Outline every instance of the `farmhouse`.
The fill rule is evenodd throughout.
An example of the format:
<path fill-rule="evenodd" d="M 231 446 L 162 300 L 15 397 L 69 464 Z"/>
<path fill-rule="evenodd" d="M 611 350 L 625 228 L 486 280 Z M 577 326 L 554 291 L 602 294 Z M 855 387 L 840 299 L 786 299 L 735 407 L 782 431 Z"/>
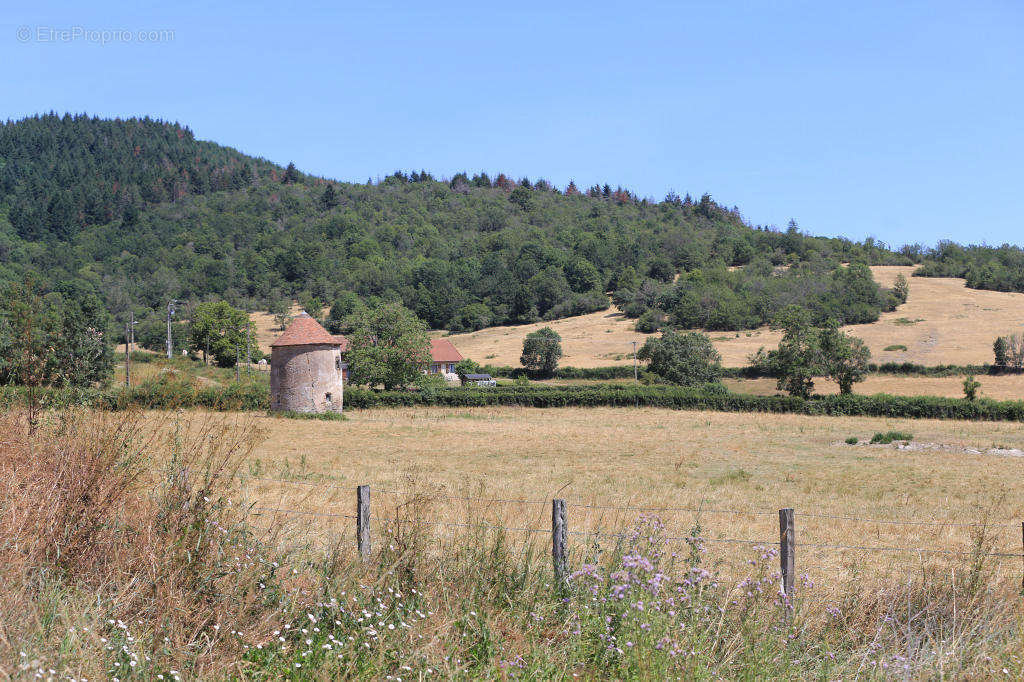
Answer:
<path fill-rule="evenodd" d="M 462 355 L 448 339 L 442 338 L 435 338 L 431 340 L 431 362 L 428 370 L 430 374 L 450 374 L 455 372 L 455 365 L 464 359 Z"/>
<path fill-rule="evenodd" d="M 455 372 L 455 364 L 464 359 L 461 354 L 448 339 L 431 339 L 431 360 L 428 366 L 424 369 L 424 373 L 435 374 L 450 374 Z M 348 346 L 348 341 L 343 335 L 333 337 L 339 340 L 341 351 L 343 379 L 347 382 L 349 377 L 348 366 L 345 356 Z"/>

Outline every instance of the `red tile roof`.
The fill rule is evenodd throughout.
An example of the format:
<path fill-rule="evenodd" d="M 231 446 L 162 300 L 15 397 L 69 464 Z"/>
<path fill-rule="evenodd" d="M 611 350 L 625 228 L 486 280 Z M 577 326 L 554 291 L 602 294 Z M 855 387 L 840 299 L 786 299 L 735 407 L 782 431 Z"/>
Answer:
<path fill-rule="evenodd" d="M 458 362 L 464 359 L 462 355 L 448 339 L 431 339 L 431 359 L 433 363 L 452 362 Z M 342 335 L 331 336 L 335 343 L 340 344 L 342 352 L 346 352 L 349 348 L 349 343 L 346 337 Z M 298 345 L 296 344 L 280 344 L 279 341 L 271 345 Z M 291 327 L 285 333 L 286 336 Z"/>
<path fill-rule="evenodd" d="M 309 345 L 343 345 L 338 337 L 332 336 L 314 319 L 305 312 L 301 312 L 278 338 L 271 345 L 271 347 Z"/>
<path fill-rule="evenodd" d="M 433 338 L 431 341 L 431 355 L 432 361 L 436 363 L 449 362 L 458 362 L 464 359 L 462 355 L 448 339 L 442 338 Z"/>

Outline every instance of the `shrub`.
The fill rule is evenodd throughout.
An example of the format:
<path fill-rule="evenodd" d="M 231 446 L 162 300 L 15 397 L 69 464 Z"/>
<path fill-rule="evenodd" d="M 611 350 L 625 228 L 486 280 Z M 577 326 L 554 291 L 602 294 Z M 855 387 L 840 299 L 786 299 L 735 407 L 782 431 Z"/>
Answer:
<path fill-rule="evenodd" d="M 845 439 L 845 443 L 849 445 L 856 445 L 859 441 L 858 437 L 854 436 L 852 436 Z"/>
<path fill-rule="evenodd" d="M 649 309 L 642 313 L 637 320 L 634 327 L 636 331 L 641 333 L 652 334 L 661 330 L 666 320 L 666 316 L 662 311 L 655 309 Z"/>
<path fill-rule="evenodd" d="M 659 338 L 649 337 L 637 354 L 637 359 L 649 362 L 649 370 L 667 382 L 679 385 L 689 386 L 713 383 L 721 378 L 721 358 L 706 334 L 694 332 L 677 332 L 673 330 L 665 330 Z"/>
<path fill-rule="evenodd" d="M 566 317 L 582 315 L 607 309 L 610 305 L 609 299 L 605 294 L 598 292 L 589 292 L 585 293 L 574 293 L 566 299 L 556 304 L 543 315 L 545 320 L 552 320 Z"/>
<path fill-rule="evenodd" d="M 962 384 L 965 397 L 968 401 L 973 401 L 977 399 L 977 390 L 981 387 L 981 383 L 975 379 L 974 375 L 968 375 L 964 380 Z"/>
<path fill-rule="evenodd" d="M 455 364 L 455 371 L 461 380 L 465 380 L 465 376 L 468 374 L 483 373 L 479 364 L 471 359 L 466 358 Z"/>
<path fill-rule="evenodd" d="M 895 441 L 910 441 L 913 439 L 913 435 L 907 432 L 897 431 L 890 431 L 886 432 L 879 432 L 875 433 L 870 442 L 872 444 L 890 444 Z"/>
<path fill-rule="evenodd" d="M 903 351 L 907 351 L 907 346 L 900 344 L 895 344 L 884 347 L 884 351 L 888 351 L 893 352 L 898 351 L 902 352 Z"/>

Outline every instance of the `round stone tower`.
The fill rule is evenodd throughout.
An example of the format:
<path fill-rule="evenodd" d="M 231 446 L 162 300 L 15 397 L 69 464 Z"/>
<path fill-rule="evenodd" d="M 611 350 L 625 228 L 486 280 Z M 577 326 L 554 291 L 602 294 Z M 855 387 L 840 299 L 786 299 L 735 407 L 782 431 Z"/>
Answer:
<path fill-rule="evenodd" d="M 343 412 L 343 391 L 342 354 L 345 338 L 332 336 L 314 319 L 303 311 L 272 344 L 270 380 L 271 394 L 271 410 L 276 411 L 317 412 Z"/>

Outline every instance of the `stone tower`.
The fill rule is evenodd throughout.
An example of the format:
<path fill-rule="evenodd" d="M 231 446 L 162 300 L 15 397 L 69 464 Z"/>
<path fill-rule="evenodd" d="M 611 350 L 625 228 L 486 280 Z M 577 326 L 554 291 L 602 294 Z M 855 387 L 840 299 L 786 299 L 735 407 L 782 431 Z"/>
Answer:
<path fill-rule="evenodd" d="M 317 412 L 343 412 L 343 393 L 342 354 L 345 341 L 343 337 L 332 336 L 314 319 L 303 311 L 272 344 L 270 380 L 271 394 L 271 410 L 276 411 Z"/>

